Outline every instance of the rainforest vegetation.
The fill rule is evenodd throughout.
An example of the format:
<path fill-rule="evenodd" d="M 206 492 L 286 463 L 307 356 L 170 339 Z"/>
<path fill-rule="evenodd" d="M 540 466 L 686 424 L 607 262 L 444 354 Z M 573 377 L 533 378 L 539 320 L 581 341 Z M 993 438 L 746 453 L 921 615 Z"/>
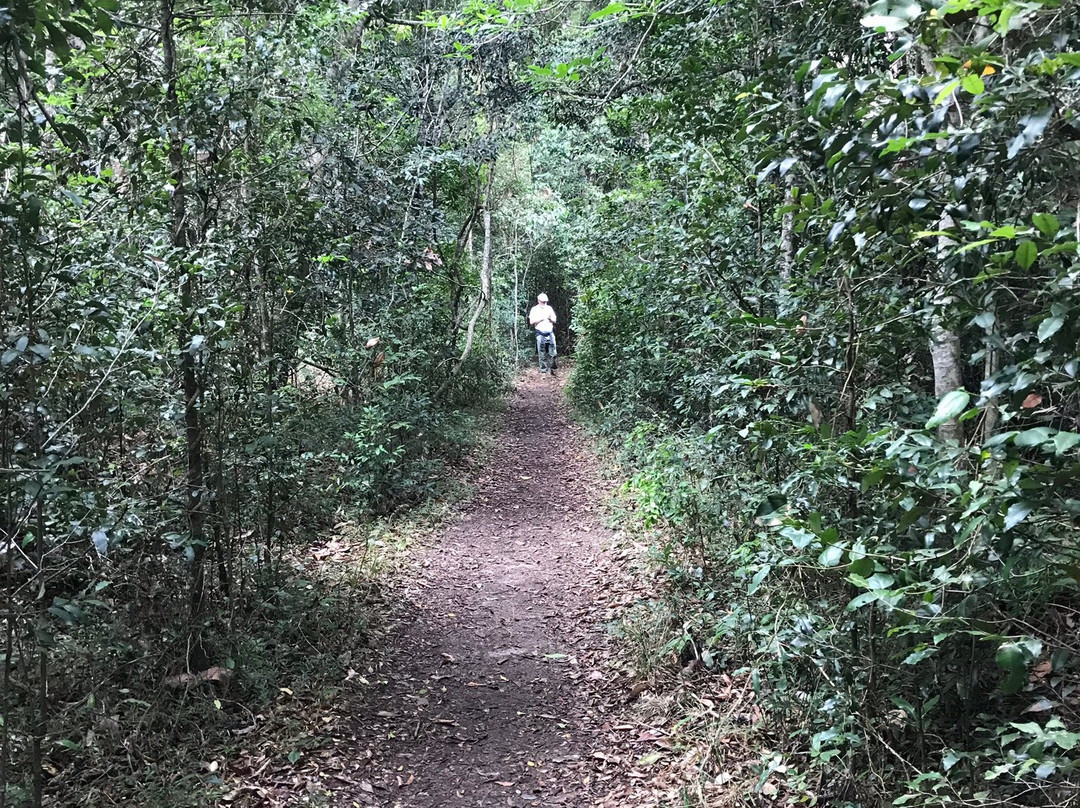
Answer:
<path fill-rule="evenodd" d="M 570 395 L 580 417 L 623 462 L 636 523 L 652 535 L 666 589 L 625 617 L 651 667 L 739 677 L 754 694 L 761 719 L 738 732 L 761 777 L 745 805 L 1063 806 L 1080 803 L 1080 118 L 1080 5 L 1072 0 L 655 0 L 629 3 L 479 0 L 444 8 L 413 1 L 14 0 L 0 8 L 0 500 L 0 806 L 98 804 L 209 805 L 225 784 L 190 765 L 190 749 L 236 719 L 221 701 L 252 710 L 279 694 L 275 671 L 349 669 L 345 650 L 364 633 L 365 590 L 297 560 L 329 535 L 372 543 L 371 526 L 442 496 L 531 346 L 523 312 L 541 289 L 560 313 L 559 344 L 575 353 Z M 733 752 L 717 743 L 705 779 Z"/>

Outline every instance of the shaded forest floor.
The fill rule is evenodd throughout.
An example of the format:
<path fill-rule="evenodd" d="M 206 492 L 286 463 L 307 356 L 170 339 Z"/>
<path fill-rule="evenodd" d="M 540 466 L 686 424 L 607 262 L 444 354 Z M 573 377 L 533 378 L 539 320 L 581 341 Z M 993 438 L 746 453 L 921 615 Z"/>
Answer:
<path fill-rule="evenodd" d="M 235 791 L 235 804 L 359 806 L 386 808 L 461 808 L 477 806 L 572 806 L 576 808 L 649 808 L 663 804 L 661 781 L 671 779 L 674 748 L 666 730 L 667 716 L 650 708 L 648 699 L 610 630 L 643 595 L 638 565 L 645 552 L 607 527 L 613 483 L 603 478 L 596 455 L 568 417 L 562 393 L 563 380 L 532 371 L 523 375 L 496 427 L 494 450 L 471 481 L 475 494 L 410 554 L 409 562 L 375 599 L 378 652 L 358 650 L 352 671 L 331 699 L 291 713 L 319 730 L 319 742 L 288 766 L 279 747 L 272 764 L 251 773 L 245 798 Z"/>
<path fill-rule="evenodd" d="M 395 597 L 400 611 L 391 650 L 380 669 L 383 682 L 356 718 L 355 733 L 366 759 L 358 774 L 369 787 L 343 796 L 342 804 L 421 807 L 591 805 L 612 788 L 603 735 L 608 709 L 591 682 L 606 681 L 607 640 L 593 575 L 608 537 L 602 507 L 607 494 L 594 460 L 569 425 L 557 379 L 534 373 L 524 375 L 500 424 L 495 451 L 476 481 L 477 493 L 427 548 Z"/>
<path fill-rule="evenodd" d="M 604 522 L 611 485 L 602 479 L 596 459 L 567 418 L 559 379 L 533 372 L 523 375 L 499 426 L 494 453 L 478 477 L 476 494 L 423 552 L 395 595 L 397 621 L 390 650 L 379 668 L 381 683 L 356 710 L 353 729 L 359 748 L 353 788 L 337 792 L 338 804 L 425 808 L 469 806 L 555 806 L 626 805 L 631 763 L 617 741 L 628 734 L 645 742 L 664 738 L 625 715 L 625 683 L 620 683 L 605 625 L 633 595 Z"/>

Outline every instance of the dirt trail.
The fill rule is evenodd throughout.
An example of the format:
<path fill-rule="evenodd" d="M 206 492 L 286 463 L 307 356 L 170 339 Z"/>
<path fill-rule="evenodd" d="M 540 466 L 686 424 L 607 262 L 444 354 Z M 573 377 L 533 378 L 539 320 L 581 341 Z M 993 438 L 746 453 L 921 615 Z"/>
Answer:
<path fill-rule="evenodd" d="M 452 808 L 480 806 L 593 806 L 612 785 L 597 776 L 604 730 L 590 686 L 606 675 L 594 667 L 607 640 L 592 595 L 595 571 L 606 533 L 602 505 L 609 489 L 600 479 L 596 462 L 568 420 L 561 392 L 561 380 L 533 372 L 523 377 L 502 420 L 494 454 L 480 478 L 477 495 L 424 553 L 412 578 L 400 594 L 403 619 L 381 672 L 387 680 L 357 719 L 357 737 L 371 748 L 364 789 L 342 795 L 341 805 L 375 805 L 384 808 Z"/>

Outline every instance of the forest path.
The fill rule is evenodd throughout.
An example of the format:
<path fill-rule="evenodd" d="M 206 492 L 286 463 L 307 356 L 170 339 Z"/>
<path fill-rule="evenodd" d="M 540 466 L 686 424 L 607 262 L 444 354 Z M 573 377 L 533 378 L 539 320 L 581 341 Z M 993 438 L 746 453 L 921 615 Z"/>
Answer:
<path fill-rule="evenodd" d="M 620 759 L 605 747 L 621 705 L 610 697 L 609 674 L 603 670 L 607 640 L 603 622 L 608 597 L 597 575 L 606 566 L 604 508 L 611 487 L 601 479 L 597 461 L 569 420 L 559 379 L 533 371 L 522 376 L 499 426 L 495 451 L 478 478 L 476 494 L 418 557 L 414 570 L 395 594 L 402 615 L 379 675 L 382 682 L 356 719 L 355 736 L 371 759 L 361 766 L 364 788 L 339 794 L 340 804 L 397 808 L 459 808 L 479 806 L 588 806 L 611 803 L 603 797 L 622 781 Z"/>

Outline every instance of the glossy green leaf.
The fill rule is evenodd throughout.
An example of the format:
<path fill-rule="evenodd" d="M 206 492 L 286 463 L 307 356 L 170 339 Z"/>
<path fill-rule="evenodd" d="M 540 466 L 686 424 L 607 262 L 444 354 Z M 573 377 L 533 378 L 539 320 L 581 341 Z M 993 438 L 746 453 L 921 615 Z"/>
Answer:
<path fill-rule="evenodd" d="M 761 503 L 755 511 L 755 517 L 760 518 L 770 515 L 783 508 L 787 504 L 787 499 L 784 495 L 776 493 L 768 495 Z"/>
<path fill-rule="evenodd" d="M 767 565 L 759 569 L 752 578 L 747 590 L 747 594 L 750 595 L 754 594 L 760 587 L 766 577 L 767 577 L 771 570 L 771 565 Z"/>
<path fill-rule="evenodd" d="M 1033 509 L 1031 503 L 1021 501 L 1010 505 L 1005 515 L 1004 524 L 1004 529 L 1009 530 L 1026 519 Z"/>
<path fill-rule="evenodd" d="M 1027 270 L 1033 265 L 1038 256 L 1038 249 L 1033 241 L 1023 241 L 1018 245 L 1015 255 L 1016 261 L 1022 269 Z"/>
<path fill-rule="evenodd" d="M 849 601 L 845 608 L 848 611 L 854 611 L 868 604 L 876 602 L 879 598 L 879 593 L 875 591 L 869 591 L 861 594 Z"/>
<path fill-rule="evenodd" d="M 1053 432 L 1048 428 L 1042 426 L 1018 432 L 1013 440 L 1015 446 L 1025 448 L 1042 445 L 1051 439 Z"/>
<path fill-rule="evenodd" d="M 833 544 L 826 547 L 819 555 L 818 562 L 821 566 L 831 568 L 840 564 L 844 556 L 845 548 L 839 544 Z"/>
<path fill-rule="evenodd" d="M 1023 127 L 1020 133 L 1013 138 L 1008 147 L 1007 156 L 1010 160 L 1017 156 L 1021 150 L 1034 145 L 1042 136 L 1049 122 L 1053 112 L 1052 108 L 1048 107 L 1038 112 L 1027 115 L 1021 118 L 1020 122 Z"/>
<path fill-rule="evenodd" d="M 852 560 L 848 568 L 850 574 L 859 576 L 864 579 L 873 574 L 875 563 L 871 558 L 867 557 Z"/>
<path fill-rule="evenodd" d="M 1040 323 L 1037 334 L 1039 342 L 1044 342 L 1049 339 L 1061 329 L 1064 324 L 1064 317 L 1055 316 L 1046 318 Z"/>
<path fill-rule="evenodd" d="M 954 79 L 954 80 L 947 82 L 939 91 L 933 102 L 935 106 L 939 106 L 955 92 L 961 85 L 961 79 Z"/>
<path fill-rule="evenodd" d="M 956 418 L 966 409 L 970 400 L 970 394 L 964 390 L 955 390 L 942 397 L 938 404 L 934 414 L 926 423 L 925 429 L 934 429 Z"/>
<path fill-rule="evenodd" d="M 983 81 L 979 76 L 973 74 L 965 77 L 962 82 L 962 86 L 965 91 L 973 95 L 977 96 L 985 92 L 985 85 Z"/>
<path fill-rule="evenodd" d="M 907 20 L 894 16 L 875 14 L 870 14 L 863 17 L 860 21 L 863 26 L 891 33 L 903 30 L 908 27 L 909 23 Z"/>
<path fill-rule="evenodd" d="M 1016 693 L 1026 681 L 1026 662 L 1023 650 L 1015 643 L 1005 643 L 1000 646 L 996 654 L 995 659 L 997 666 L 1007 674 L 1006 678 L 1000 685 L 1000 689 L 1006 693 Z"/>
<path fill-rule="evenodd" d="M 620 2 L 614 2 L 591 14 L 588 18 L 590 22 L 600 20 L 610 16 L 626 12 L 628 7 L 624 4 Z"/>
<path fill-rule="evenodd" d="M 914 665 L 925 659 L 937 654 L 939 649 L 935 646 L 925 646 L 912 652 L 903 660 L 902 664 L 909 665 Z"/>
<path fill-rule="evenodd" d="M 860 491 L 865 492 L 876 485 L 883 480 L 887 472 L 885 468 L 878 468 L 867 473 L 863 478 L 860 484 Z"/>
<path fill-rule="evenodd" d="M 1060 226 L 1058 218 L 1052 214 L 1044 213 L 1037 213 L 1032 216 L 1032 223 L 1042 234 L 1050 238 L 1056 236 Z"/>
<path fill-rule="evenodd" d="M 1080 433 L 1068 431 L 1059 431 L 1054 437 L 1054 445 L 1056 454 L 1061 454 L 1080 444 Z"/>

